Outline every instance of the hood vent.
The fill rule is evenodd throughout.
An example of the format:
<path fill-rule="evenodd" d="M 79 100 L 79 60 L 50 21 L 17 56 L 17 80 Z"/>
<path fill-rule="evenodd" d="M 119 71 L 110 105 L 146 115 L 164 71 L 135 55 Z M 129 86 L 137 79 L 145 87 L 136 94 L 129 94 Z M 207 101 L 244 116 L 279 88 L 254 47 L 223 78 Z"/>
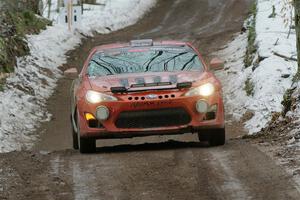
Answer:
<path fill-rule="evenodd" d="M 160 82 L 158 83 L 147 83 L 135 84 L 131 85 L 131 88 L 135 88 L 146 87 L 150 87 L 161 86 L 165 86 L 172 85 L 172 83 L 170 82 Z"/>

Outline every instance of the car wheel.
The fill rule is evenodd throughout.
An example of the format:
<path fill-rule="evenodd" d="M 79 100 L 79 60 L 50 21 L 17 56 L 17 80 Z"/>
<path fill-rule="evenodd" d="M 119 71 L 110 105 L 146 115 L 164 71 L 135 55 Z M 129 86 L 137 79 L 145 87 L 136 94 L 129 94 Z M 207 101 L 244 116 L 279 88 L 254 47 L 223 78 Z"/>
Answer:
<path fill-rule="evenodd" d="M 96 150 L 96 140 L 92 138 L 85 138 L 81 137 L 80 130 L 78 126 L 77 127 L 78 132 L 74 134 L 76 134 L 76 139 L 73 138 L 73 142 L 77 141 L 77 145 L 80 152 L 81 153 L 94 153 Z M 77 117 L 77 121 L 78 123 L 78 119 Z"/>
<path fill-rule="evenodd" d="M 204 132 L 200 132 L 198 133 L 198 137 L 200 141 L 208 141 L 209 145 L 212 146 L 220 146 L 225 144 L 225 128 L 221 128 L 217 129 L 211 129 L 207 130 Z"/>
<path fill-rule="evenodd" d="M 94 139 L 88 138 L 84 138 L 80 137 L 79 140 L 79 147 L 80 153 L 94 153 L 96 150 L 96 140 Z"/>
<path fill-rule="evenodd" d="M 80 136 L 80 132 L 78 128 L 77 139 L 78 137 L 77 141 L 78 139 L 78 145 L 80 153 L 94 153 L 96 150 L 96 140 L 92 138 L 84 138 Z"/>

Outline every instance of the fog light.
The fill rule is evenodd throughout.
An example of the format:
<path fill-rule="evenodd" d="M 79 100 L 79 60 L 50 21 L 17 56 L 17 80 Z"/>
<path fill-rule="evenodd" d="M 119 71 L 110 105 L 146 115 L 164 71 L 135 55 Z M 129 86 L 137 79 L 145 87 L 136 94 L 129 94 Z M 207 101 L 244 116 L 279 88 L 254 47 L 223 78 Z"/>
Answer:
<path fill-rule="evenodd" d="M 99 121 L 103 121 L 108 119 L 109 117 L 109 112 L 108 108 L 104 106 L 99 106 L 101 107 L 98 107 L 96 112 L 96 116 Z"/>
<path fill-rule="evenodd" d="M 88 113 L 85 113 L 85 117 L 87 121 L 91 120 L 95 120 L 95 118 L 92 114 Z"/>
<path fill-rule="evenodd" d="M 196 110 L 200 113 L 206 113 L 208 111 L 209 107 L 208 103 L 207 102 L 203 100 L 199 100 L 198 102 L 197 100 L 196 106 Z"/>

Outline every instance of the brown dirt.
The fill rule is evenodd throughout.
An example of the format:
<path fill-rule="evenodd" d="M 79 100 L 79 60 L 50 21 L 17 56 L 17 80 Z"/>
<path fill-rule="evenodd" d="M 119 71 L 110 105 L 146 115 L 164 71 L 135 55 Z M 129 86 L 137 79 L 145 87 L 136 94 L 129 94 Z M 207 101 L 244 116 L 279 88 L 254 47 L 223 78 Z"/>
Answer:
<path fill-rule="evenodd" d="M 259 149 L 264 152 L 271 157 L 281 166 L 287 170 L 289 174 L 293 175 L 294 180 L 300 185 L 300 150 L 299 146 L 300 136 L 299 125 L 298 120 L 293 117 L 286 117 L 279 120 L 277 116 L 271 123 L 270 123 L 268 127 L 264 129 L 259 133 L 255 135 L 251 136 L 243 136 L 246 140 L 254 145 Z"/>
<path fill-rule="evenodd" d="M 97 154 L 83 155 L 71 149 L 71 138 L 69 118 L 69 91 L 71 80 L 60 79 L 55 94 L 48 100 L 48 109 L 53 115 L 52 120 L 42 125 L 39 131 L 41 139 L 32 152 L 14 152 L 0 155 L 0 199 L 112 199 L 232 199 L 299 199 L 300 196 L 289 176 L 266 155 L 247 142 L 239 139 L 228 140 L 225 146 L 214 148 L 209 148 L 204 144 L 197 142 L 196 136 L 191 134 L 175 136 L 166 136 L 152 137 L 124 140 L 104 140 L 98 142 Z M 248 9 L 252 0 L 160 0 L 157 7 L 135 25 L 108 35 L 98 35 L 93 38 L 86 39 L 81 46 L 69 53 L 68 63 L 64 68 L 75 66 L 79 69 L 89 50 L 94 46 L 101 44 L 138 38 L 175 39 L 192 41 L 204 54 L 207 59 L 211 53 L 223 46 L 232 37 L 233 33 L 240 31 Z M 244 133 L 238 124 L 232 122 L 227 128 L 228 138 L 236 138 Z"/>

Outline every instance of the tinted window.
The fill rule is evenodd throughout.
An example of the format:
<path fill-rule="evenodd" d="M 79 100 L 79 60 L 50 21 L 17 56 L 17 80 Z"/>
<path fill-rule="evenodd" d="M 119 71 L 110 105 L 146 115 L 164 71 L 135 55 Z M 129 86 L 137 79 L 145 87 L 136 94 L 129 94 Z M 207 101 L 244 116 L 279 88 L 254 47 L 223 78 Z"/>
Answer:
<path fill-rule="evenodd" d="M 88 71 L 89 76 L 102 76 L 120 74 L 128 73 L 157 72 L 187 71 L 196 70 L 203 70 L 203 66 L 198 56 L 192 49 L 188 47 L 168 48 L 154 48 L 136 49 L 115 49 L 104 52 L 99 52 L 94 55 L 91 60 L 89 64 Z"/>

